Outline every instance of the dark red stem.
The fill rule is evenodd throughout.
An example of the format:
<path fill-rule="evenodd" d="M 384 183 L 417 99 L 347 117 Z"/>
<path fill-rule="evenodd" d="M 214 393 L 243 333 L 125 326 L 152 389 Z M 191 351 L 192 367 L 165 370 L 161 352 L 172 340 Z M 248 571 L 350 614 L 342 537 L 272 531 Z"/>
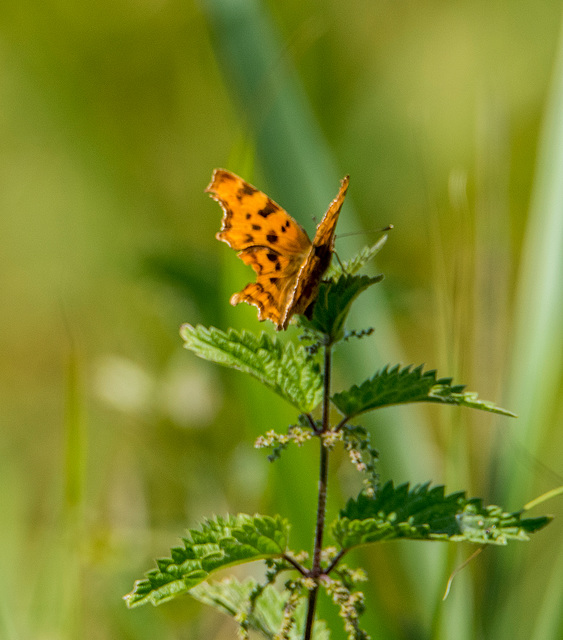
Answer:
<path fill-rule="evenodd" d="M 314 579 L 318 579 L 322 572 L 321 561 L 321 556 L 325 524 L 329 453 L 320 437 L 320 461 L 318 495 L 317 515 L 312 568 L 308 576 Z M 326 433 L 330 427 L 329 417 L 330 401 L 331 346 L 324 346 L 324 383 L 322 417 L 322 433 Z M 304 640 L 311 640 L 318 594 L 318 584 L 309 592 L 307 617 L 304 636 Z"/>

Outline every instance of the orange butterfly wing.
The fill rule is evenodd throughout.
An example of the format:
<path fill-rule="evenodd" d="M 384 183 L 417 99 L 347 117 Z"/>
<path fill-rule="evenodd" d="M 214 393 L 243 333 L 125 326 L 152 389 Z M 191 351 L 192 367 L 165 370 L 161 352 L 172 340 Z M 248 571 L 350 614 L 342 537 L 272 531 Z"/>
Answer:
<path fill-rule="evenodd" d="M 349 183 L 349 176 L 345 176 L 341 183 L 339 191 L 336 197 L 331 203 L 327 211 L 318 225 L 312 245 L 299 271 L 291 298 L 287 306 L 284 319 L 285 329 L 289 320 L 292 315 L 306 313 L 308 308 L 316 299 L 322 277 L 328 268 L 330 264 L 334 250 L 334 244 L 336 225 L 347 191 Z"/>
<path fill-rule="evenodd" d="M 344 178 L 338 197 L 333 201 L 318 227 L 312 244 L 303 228 L 284 210 L 266 195 L 231 172 L 218 168 L 213 174 L 211 182 L 206 189 L 221 206 L 224 212 L 221 231 L 215 236 L 237 251 L 240 258 L 257 272 L 256 282 L 250 283 L 241 291 L 231 297 L 231 305 L 246 302 L 257 307 L 259 320 L 270 319 L 276 326 L 277 330 L 286 329 L 292 315 L 304 312 L 316 296 L 322 276 L 328 267 L 332 254 L 336 222 L 347 190 L 348 178 Z"/>

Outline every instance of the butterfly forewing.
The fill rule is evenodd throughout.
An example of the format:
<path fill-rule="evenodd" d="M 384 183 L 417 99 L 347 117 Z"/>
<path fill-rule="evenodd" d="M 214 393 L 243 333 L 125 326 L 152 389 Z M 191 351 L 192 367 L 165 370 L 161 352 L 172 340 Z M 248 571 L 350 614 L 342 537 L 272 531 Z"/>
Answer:
<path fill-rule="evenodd" d="M 260 246 L 271 248 L 282 254 L 305 254 L 311 243 L 304 229 L 282 208 L 265 194 L 231 172 L 218 168 L 212 176 L 212 180 L 206 189 L 221 206 L 224 212 L 221 230 L 217 235 L 218 239 L 225 242 L 238 251 L 251 247 Z"/>

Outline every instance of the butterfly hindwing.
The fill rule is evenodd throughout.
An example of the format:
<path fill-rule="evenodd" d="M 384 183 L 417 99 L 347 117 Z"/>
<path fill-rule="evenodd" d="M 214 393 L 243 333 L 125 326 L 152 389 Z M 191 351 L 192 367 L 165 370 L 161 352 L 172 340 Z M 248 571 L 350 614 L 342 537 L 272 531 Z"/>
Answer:
<path fill-rule="evenodd" d="M 282 255 L 277 253 L 271 249 L 262 247 L 249 247 L 238 254 L 242 260 L 253 268 L 256 273 L 256 282 L 248 284 L 240 293 L 234 294 L 231 298 L 231 304 L 235 305 L 241 302 L 246 302 L 254 305 L 259 309 L 259 320 L 269 319 L 279 328 L 287 328 L 287 322 L 284 327 L 280 322 L 280 318 L 285 317 L 288 306 L 295 288 L 298 273 L 302 263 L 302 256 Z"/>
<path fill-rule="evenodd" d="M 232 295 L 230 301 L 233 306 L 243 302 L 256 306 L 258 310 L 258 318 L 260 322 L 266 319 L 271 320 L 274 324 L 279 325 L 280 321 L 280 312 L 269 292 L 264 290 L 262 286 L 257 281 L 246 285 L 243 290 Z"/>

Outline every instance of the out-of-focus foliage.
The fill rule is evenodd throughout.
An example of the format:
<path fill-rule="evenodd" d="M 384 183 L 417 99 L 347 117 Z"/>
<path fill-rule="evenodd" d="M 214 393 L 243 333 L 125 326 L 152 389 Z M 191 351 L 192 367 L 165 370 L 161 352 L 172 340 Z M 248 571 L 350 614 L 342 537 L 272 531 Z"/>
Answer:
<path fill-rule="evenodd" d="M 339 222 L 340 233 L 396 226 L 376 263 L 387 279 L 361 296 L 349 328 L 375 326 L 374 335 L 355 342 L 356 357 L 340 361 L 335 388 L 345 388 L 373 373 L 373 362 L 424 362 L 520 415 L 518 421 L 482 412 L 457 413 L 441 407 L 394 409 L 388 423 L 372 424 L 372 441 L 381 453 L 381 477 L 416 482 L 429 478 L 511 508 L 562 482 L 562 247 L 563 65 L 558 58 L 562 5 L 552 1 L 373 3 L 228 1 L 127 3 L 3 0 L 0 6 L 0 354 L 0 468 L 3 520 L 0 529 L 0 638 L 232 638 L 235 629 L 191 599 L 152 609 L 127 611 L 120 598 L 151 557 L 162 555 L 180 530 L 216 513 L 241 512 L 281 513 L 304 526 L 292 532 L 298 546 L 310 545 L 317 472 L 296 452 L 271 465 L 250 446 L 258 432 L 285 427 L 292 418 L 282 400 L 185 352 L 177 330 L 182 323 L 257 328 L 254 309 L 230 308 L 228 298 L 248 280 L 248 270 L 215 238 L 221 215 L 203 191 L 215 166 L 227 166 L 265 191 L 311 231 L 340 175 L 351 174 L 351 188 Z M 563 563 L 558 519 L 527 546 L 482 555 L 455 579 L 447 602 L 440 601 L 449 574 L 465 558 L 423 546 L 394 544 L 366 552 L 361 564 L 369 569 L 367 627 L 379 638 L 560 637 Z M 332 514 L 356 489 L 344 459 L 331 470 Z M 344 261 L 368 238 L 337 239 L 337 251 Z M 556 499 L 549 509 L 562 513 Z"/>
<path fill-rule="evenodd" d="M 202 602 L 215 607 L 230 615 L 242 614 L 248 622 L 249 629 L 258 629 L 264 638 L 273 640 L 281 626 L 284 607 L 288 598 L 287 592 L 283 593 L 270 585 L 263 590 L 258 598 L 252 611 L 248 612 L 248 600 L 252 593 L 260 585 L 254 580 L 248 577 L 243 583 L 230 578 L 219 583 L 202 585 L 192 590 L 191 594 Z M 289 640 L 300 640 L 303 636 L 305 617 L 305 607 L 301 607 L 296 611 L 297 625 L 291 628 L 289 632 Z M 313 632 L 313 640 L 330 640 L 330 633 L 323 621 L 316 621 Z"/>

